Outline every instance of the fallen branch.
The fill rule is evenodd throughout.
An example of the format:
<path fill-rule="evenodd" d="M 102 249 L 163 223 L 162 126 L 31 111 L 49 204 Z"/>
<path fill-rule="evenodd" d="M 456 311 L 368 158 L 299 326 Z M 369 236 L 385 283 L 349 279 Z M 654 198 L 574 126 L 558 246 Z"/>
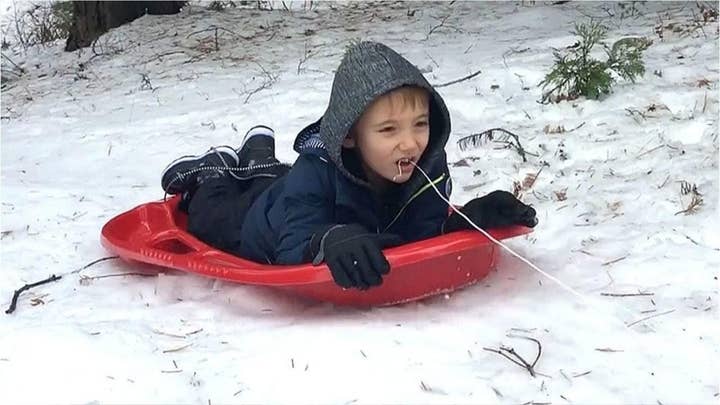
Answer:
<path fill-rule="evenodd" d="M 31 284 L 27 284 L 14 292 L 10 307 L 6 310 L 6 314 L 9 314 L 15 311 L 17 303 L 18 298 L 21 293 L 31 288 L 47 283 L 56 281 L 62 278 L 63 275 L 79 273 L 79 272 L 88 268 L 96 264 L 107 260 L 111 260 L 119 258 L 119 256 L 110 256 L 95 260 L 74 271 L 58 276 L 53 275 L 47 279 Z"/>
<path fill-rule="evenodd" d="M 469 146 L 476 146 L 485 142 L 486 141 L 491 141 L 505 144 L 507 148 L 514 148 L 524 161 L 522 162 L 527 162 L 526 154 L 527 155 L 538 157 L 538 155 L 525 150 L 522 146 L 517 135 L 505 129 L 497 127 L 487 130 L 480 133 L 474 134 L 464 137 L 457 141 L 458 147 L 464 152 Z M 504 132 L 504 134 L 496 138 L 492 133 L 496 131 Z M 510 139 L 511 137 L 514 141 L 514 144 Z"/>
<path fill-rule="evenodd" d="M 508 337 L 520 338 L 532 341 L 538 345 L 538 352 L 534 361 L 530 364 L 511 347 L 502 346 L 498 349 L 483 347 L 484 350 L 496 353 L 504 357 L 513 363 L 527 370 L 533 378 L 538 374 L 534 369 L 542 353 L 542 344 L 536 339 L 529 337 L 517 335 L 509 334 Z"/>
<path fill-rule="evenodd" d="M 35 287 L 52 282 L 59 280 L 63 277 L 61 276 L 57 276 L 53 274 L 49 278 L 30 284 L 26 284 L 22 287 L 14 292 L 11 303 L 9 307 L 5 312 L 6 314 L 10 314 L 14 312 L 16 308 L 18 299 L 21 293 Z"/>
<path fill-rule="evenodd" d="M 463 81 L 468 80 L 480 74 L 482 70 L 479 70 L 475 72 L 462 78 L 458 79 L 445 83 L 434 85 L 432 86 L 435 88 L 439 88 L 449 86 Z"/>

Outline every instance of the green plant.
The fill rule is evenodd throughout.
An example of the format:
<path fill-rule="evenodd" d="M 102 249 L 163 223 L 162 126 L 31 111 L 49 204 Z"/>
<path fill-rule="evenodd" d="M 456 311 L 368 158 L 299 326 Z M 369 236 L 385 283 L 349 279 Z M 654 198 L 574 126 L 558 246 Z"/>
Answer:
<path fill-rule="evenodd" d="M 580 96 L 596 99 L 602 95 L 610 92 L 615 80 L 611 72 L 634 83 L 636 79 L 644 74 L 645 70 L 642 58 L 642 53 L 652 42 L 642 37 L 623 38 L 614 43 L 611 47 L 602 42 L 607 34 L 607 28 L 597 22 L 592 21 L 587 24 L 576 24 L 573 34 L 580 36 L 580 40 L 575 44 L 564 54 L 557 50 L 554 51 L 555 64 L 552 69 L 540 83 L 544 89 L 548 87 L 553 87 L 544 94 L 541 102 L 569 100 L 575 99 Z M 590 55 L 595 45 L 602 45 L 607 56 L 607 60 L 603 62 L 594 58 Z"/>

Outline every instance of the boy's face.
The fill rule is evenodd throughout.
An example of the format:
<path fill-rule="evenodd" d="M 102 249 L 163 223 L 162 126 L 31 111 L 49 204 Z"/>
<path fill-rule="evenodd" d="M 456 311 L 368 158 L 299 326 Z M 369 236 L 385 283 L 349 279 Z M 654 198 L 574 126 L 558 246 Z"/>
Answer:
<path fill-rule="evenodd" d="M 371 184 L 378 186 L 389 181 L 395 183 L 404 183 L 409 179 L 415 168 L 409 161 L 417 163 L 427 146 L 429 139 L 429 95 L 425 90 L 418 88 L 401 88 L 379 97 L 368 107 L 355 125 L 351 135 L 344 140 L 343 146 L 347 148 L 356 148 L 361 156 L 366 174 Z"/>

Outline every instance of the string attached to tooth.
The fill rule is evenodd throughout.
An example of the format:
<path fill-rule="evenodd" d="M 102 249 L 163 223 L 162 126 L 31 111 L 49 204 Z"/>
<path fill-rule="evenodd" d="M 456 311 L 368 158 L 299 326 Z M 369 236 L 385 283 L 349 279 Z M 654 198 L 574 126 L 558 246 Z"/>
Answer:
<path fill-rule="evenodd" d="M 577 297 L 583 302 L 591 307 L 605 313 L 605 310 L 593 303 L 585 296 L 555 277 L 546 272 L 492 236 L 486 231 L 477 225 L 458 209 L 439 191 L 437 187 L 423 169 L 414 162 L 410 161 L 411 164 L 416 167 L 427 180 L 429 184 L 443 201 L 445 201 L 452 210 L 466 220 L 468 223 L 494 243 L 501 247 L 539 273 L 552 281 L 573 295 Z M 614 315 L 612 319 L 619 320 L 626 329 L 639 322 L 627 323 L 618 317 Z M 636 316 L 623 307 L 617 307 L 633 317 Z M 655 329 L 648 324 L 641 320 L 641 323 L 648 327 L 651 331 L 655 332 Z"/>
<path fill-rule="evenodd" d="M 403 173 L 402 171 L 401 160 L 398 160 L 397 164 L 399 172 L 399 174 L 394 176 L 393 176 L 392 180 L 395 181 L 396 181 L 397 178 L 402 177 Z"/>

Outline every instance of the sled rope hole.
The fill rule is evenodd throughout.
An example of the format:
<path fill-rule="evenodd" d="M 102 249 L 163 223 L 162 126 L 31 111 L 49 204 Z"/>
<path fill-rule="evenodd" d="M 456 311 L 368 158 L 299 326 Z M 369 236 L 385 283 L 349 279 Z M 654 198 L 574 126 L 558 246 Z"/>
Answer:
<path fill-rule="evenodd" d="M 583 302 L 589 306 L 594 308 L 602 312 L 606 312 L 605 308 L 601 308 L 591 301 L 585 296 L 557 278 L 546 272 L 501 242 L 496 239 L 483 229 L 477 225 L 464 214 L 454 207 L 454 205 L 446 198 L 442 194 L 423 169 L 411 161 L 411 162 L 428 181 L 428 182 L 443 201 L 445 201 L 452 210 L 466 220 L 472 226 L 493 242 L 501 247 L 539 273 L 552 281 L 573 295 L 577 297 Z M 615 315 L 612 315 L 613 319 L 620 322 L 624 328 L 631 328 L 627 325 L 632 325 L 635 323 L 626 323 Z M 622 306 L 618 306 L 621 310 L 634 317 L 634 314 Z M 655 329 L 648 324 L 642 321 L 651 331 L 655 332 Z"/>

